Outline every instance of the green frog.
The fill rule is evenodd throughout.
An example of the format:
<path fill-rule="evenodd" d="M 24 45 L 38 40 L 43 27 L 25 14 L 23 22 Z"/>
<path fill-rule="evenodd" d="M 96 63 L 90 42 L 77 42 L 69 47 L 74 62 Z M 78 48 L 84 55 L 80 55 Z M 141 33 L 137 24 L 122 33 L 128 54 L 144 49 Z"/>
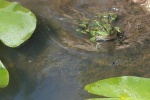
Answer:
<path fill-rule="evenodd" d="M 76 30 L 78 32 L 85 34 L 89 34 L 93 37 L 90 38 L 91 41 L 95 42 L 103 40 L 105 41 L 115 39 L 117 38 L 117 34 L 120 33 L 121 33 L 121 29 L 119 27 L 115 26 L 114 28 L 113 23 L 116 20 L 117 16 L 115 13 L 109 13 L 103 12 L 105 13 L 100 13 L 93 17 L 94 18 L 89 19 L 87 18 L 80 21 L 79 26 Z"/>

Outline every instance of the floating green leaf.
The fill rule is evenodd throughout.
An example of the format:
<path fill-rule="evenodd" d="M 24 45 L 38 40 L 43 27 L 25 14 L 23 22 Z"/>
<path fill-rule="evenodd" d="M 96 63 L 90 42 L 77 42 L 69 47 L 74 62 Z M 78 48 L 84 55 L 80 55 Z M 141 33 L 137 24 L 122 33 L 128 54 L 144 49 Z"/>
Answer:
<path fill-rule="evenodd" d="M 88 92 L 93 94 L 108 97 L 106 98 L 99 98 L 87 99 L 90 100 L 150 100 L 150 79 L 148 78 L 143 78 L 132 76 L 124 76 L 122 77 L 118 77 L 112 78 L 101 80 L 85 86 L 85 90 L 88 91 Z"/>
<path fill-rule="evenodd" d="M 7 70 L 4 66 L 0 60 L 0 88 L 3 88 L 7 86 L 9 82 L 9 74 Z"/>
<path fill-rule="evenodd" d="M 5 0 L 0 0 L 0 41 L 1 41 L 6 45 L 10 47 L 16 47 L 20 45 L 30 38 L 34 31 L 36 27 L 36 18 L 34 14 L 32 12 L 18 4 L 17 2 L 12 2 L 12 3 Z"/>

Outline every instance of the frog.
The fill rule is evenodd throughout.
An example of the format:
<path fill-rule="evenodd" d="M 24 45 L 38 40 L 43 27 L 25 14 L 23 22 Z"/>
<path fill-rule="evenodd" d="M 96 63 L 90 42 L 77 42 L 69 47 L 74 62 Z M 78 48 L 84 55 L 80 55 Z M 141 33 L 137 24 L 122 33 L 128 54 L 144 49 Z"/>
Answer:
<path fill-rule="evenodd" d="M 91 18 L 87 18 L 83 19 L 79 22 L 79 25 L 77 29 L 75 30 L 78 32 L 85 34 L 90 34 L 91 36 L 90 41 L 95 42 L 103 40 L 105 41 L 112 40 L 117 38 L 117 34 L 122 32 L 120 28 L 121 27 L 115 26 L 113 26 L 114 21 L 117 19 L 117 14 L 110 12 L 102 12 L 104 13 L 99 13 L 95 15 L 95 16 Z"/>

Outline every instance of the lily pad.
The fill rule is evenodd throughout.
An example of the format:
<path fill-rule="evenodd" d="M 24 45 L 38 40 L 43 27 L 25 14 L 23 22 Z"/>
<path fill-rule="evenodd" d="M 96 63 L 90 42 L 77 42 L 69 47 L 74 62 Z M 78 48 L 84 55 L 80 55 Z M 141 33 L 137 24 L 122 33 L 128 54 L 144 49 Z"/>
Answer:
<path fill-rule="evenodd" d="M 0 62 L 0 88 L 3 88 L 7 86 L 9 82 L 9 74 L 7 70 L 4 65 L 3 65 L 1 61 Z"/>
<path fill-rule="evenodd" d="M 125 76 L 121 77 L 118 77 L 112 78 L 101 80 L 85 86 L 85 90 L 90 93 L 97 95 L 107 97 L 105 98 L 97 98 L 87 99 L 90 100 L 150 100 L 150 79 L 148 78 L 144 78 L 132 76 Z"/>
<path fill-rule="evenodd" d="M 34 14 L 29 10 L 21 6 L 19 3 L 15 2 L 9 2 L 5 0 L 0 0 L 0 41 L 1 41 L 6 45 L 10 47 L 17 47 L 23 43 L 30 38 L 34 31 L 36 27 L 36 18 Z"/>

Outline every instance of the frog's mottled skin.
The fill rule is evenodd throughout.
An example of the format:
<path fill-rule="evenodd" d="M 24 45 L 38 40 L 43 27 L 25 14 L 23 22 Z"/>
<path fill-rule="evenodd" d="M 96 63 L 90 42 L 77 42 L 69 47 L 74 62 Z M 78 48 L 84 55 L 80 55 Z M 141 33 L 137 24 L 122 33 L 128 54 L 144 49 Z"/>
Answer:
<path fill-rule="evenodd" d="M 119 27 L 115 27 L 112 25 L 113 21 L 115 21 L 117 17 L 117 15 L 113 13 L 102 13 L 98 14 L 92 18 L 90 19 L 86 19 L 82 20 L 79 24 L 79 28 L 77 28 L 77 32 L 83 33 L 84 34 L 88 34 L 88 33 L 93 37 L 89 40 L 93 41 L 106 40 L 111 40 L 116 38 L 117 37 L 117 33 L 120 32 L 121 32 Z"/>

